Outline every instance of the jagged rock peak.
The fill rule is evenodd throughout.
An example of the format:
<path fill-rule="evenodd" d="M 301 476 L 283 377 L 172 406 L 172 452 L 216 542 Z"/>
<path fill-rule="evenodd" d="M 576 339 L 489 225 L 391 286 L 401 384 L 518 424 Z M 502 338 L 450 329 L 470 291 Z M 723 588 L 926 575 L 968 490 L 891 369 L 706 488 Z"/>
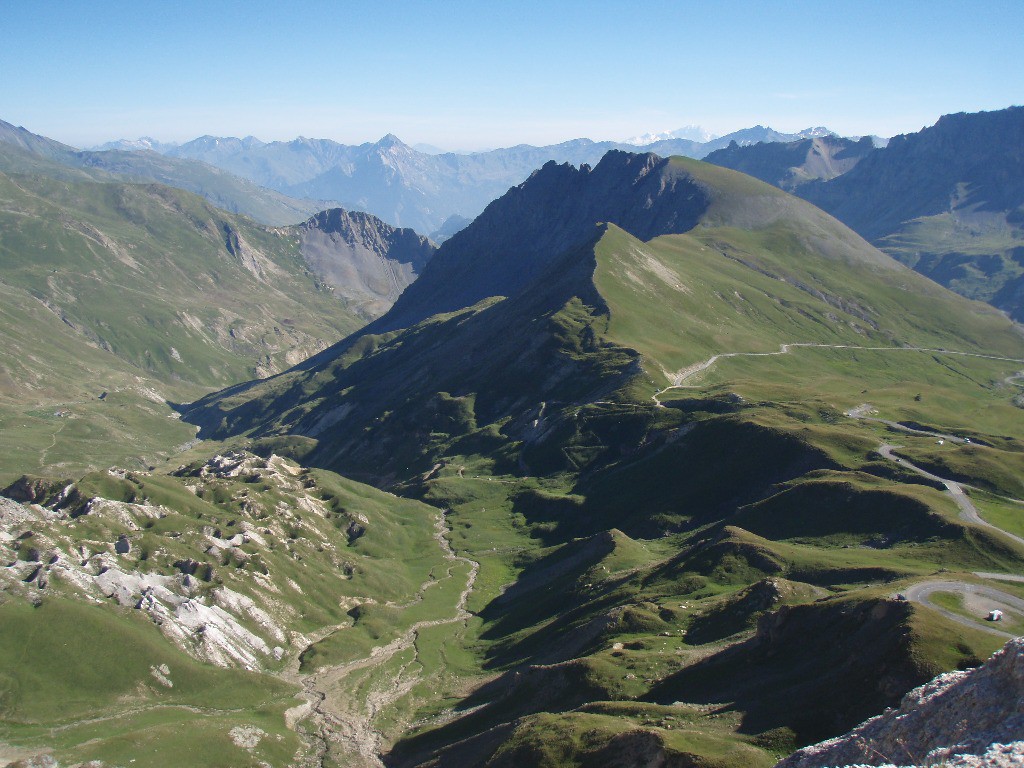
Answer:
<path fill-rule="evenodd" d="M 969 671 L 944 674 L 906 694 L 899 708 L 870 719 L 843 736 L 801 749 L 778 764 L 775 768 L 822 768 L 837 766 L 923 766 L 942 765 L 951 768 L 1021 766 L 1024 761 L 1024 636 L 1010 641 L 981 667 Z"/>
<path fill-rule="evenodd" d="M 682 167 L 652 153 L 637 154 L 612 149 L 595 167 L 549 162 L 493 203 L 472 223 L 445 243 L 414 285 L 403 294 L 388 317 L 382 319 L 381 327 L 400 328 L 436 313 L 459 309 L 491 296 L 512 296 L 524 288 L 558 257 L 591 241 L 600 222 L 615 224 L 643 241 L 662 235 L 684 233 L 695 227 L 710 205 L 710 190 Z"/>
<path fill-rule="evenodd" d="M 402 149 L 410 149 L 407 145 L 402 142 L 398 137 L 393 134 L 389 133 L 376 142 L 376 147 L 383 149 L 397 148 Z"/>
<path fill-rule="evenodd" d="M 411 283 L 434 254 L 436 247 L 430 240 L 407 228 L 396 228 L 368 213 L 335 208 L 318 212 L 300 226 L 302 255 L 311 268 L 341 296 L 353 302 L 358 311 L 369 318 L 377 317 L 389 308 L 404 288 Z"/>
<path fill-rule="evenodd" d="M 427 238 L 409 228 L 401 228 L 395 227 L 368 213 L 360 211 L 351 211 L 341 208 L 332 208 L 317 213 L 300 226 L 306 231 L 314 230 L 347 236 L 359 235 L 364 239 L 371 238 L 416 243 L 432 252 L 434 248 Z"/>
<path fill-rule="evenodd" d="M 345 232 L 356 226 L 363 227 L 371 226 L 379 230 L 387 232 L 395 231 L 397 229 L 371 214 L 359 211 L 349 211 L 343 208 L 332 208 L 317 213 L 308 219 L 302 226 L 306 229 L 318 229 L 325 232 Z"/>

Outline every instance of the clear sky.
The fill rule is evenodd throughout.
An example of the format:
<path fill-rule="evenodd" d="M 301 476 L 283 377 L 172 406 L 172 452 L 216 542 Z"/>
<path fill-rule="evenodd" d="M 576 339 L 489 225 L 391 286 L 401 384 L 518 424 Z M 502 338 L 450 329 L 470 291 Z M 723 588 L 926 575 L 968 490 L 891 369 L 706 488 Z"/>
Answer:
<path fill-rule="evenodd" d="M 300 135 L 360 144 L 391 132 L 410 144 L 423 142 L 451 149 L 551 143 L 584 136 L 601 141 L 697 123 L 719 134 L 760 123 L 786 132 L 823 124 L 843 134 L 893 134 L 918 130 L 945 113 L 997 109 L 1024 102 L 1024 1 L 965 2 L 900 0 L 840 2 L 794 0 L 585 2 L 534 1 L 476 2 L 336 2 L 44 0 L 0 0 L 0 118 L 78 147 L 147 134 L 163 141 L 183 141 L 205 134 L 290 139 Z"/>

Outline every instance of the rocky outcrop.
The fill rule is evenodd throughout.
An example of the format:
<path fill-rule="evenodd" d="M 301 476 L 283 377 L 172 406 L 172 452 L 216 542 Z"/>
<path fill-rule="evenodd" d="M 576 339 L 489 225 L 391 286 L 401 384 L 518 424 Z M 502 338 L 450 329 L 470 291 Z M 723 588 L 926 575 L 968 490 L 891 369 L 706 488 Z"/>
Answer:
<path fill-rule="evenodd" d="M 336 208 L 318 213 L 305 222 L 300 229 L 302 255 L 312 270 L 334 290 L 335 294 L 353 303 L 360 312 L 369 318 L 377 317 L 390 308 L 399 295 L 420 273 L 437 248 L 431 241 L 410 229 L 398 229 L 369 214 Z"/>
<path fill-rule="evenodd" d="M 1024 636 L 1010 641 L 981 667 L 969 671 L 944 674 L 906 694 L 898 708 L 868 720 L 845 735 L 800 750 L 778 764 L 775 768 L 823 768 L 835 766 L 908 766 L 941 765 L 953 768 L 1020 766 L 1024 761 Z"/>
<path fill-rule="evenodd" d="M 826 181 L 846 173 L 875 149 L 871 136 L 856 140 L 830 135 L 821 137 L 811 137 L 788 143 L 774 142 L 742 146 L 734 142 L 727 147 L 711 153 L 705 158 L 706 162 L 737 170 L 789 191 L 809 181 L 816 180 Z"/>
<path fill-rule="evenodd" d="M 329 554 L 333 548 L 309 521 L 334 519 L 351 542 L 365 534 L 371 522 L 361 513 L 334 513 L 300 475 L 300 469 L 275 455 L 265 458 L 235 450 L 178 470 L 185 490 L 201 496 L 223 487 L 221 481 L 237 479 L 275 489 L 274 505 L 245 489 L 239 498 L 239 519 L 186 520 L 170 508 L 143 500 L 138 503 L 89 495 L 74 483 L 52 498 L 49 506 L 0 497 L 0 591 L 38 605 L 49 595 L 74 596 L 90 602 L 115 604 L 147 616 L 167 638 L 193 657 L 220 666 L 259 670 L 282 659 L 285 647 L 305 642 L 302 636 L 285 630 L 299 610 L 281 595 L 282 588 L 300 592 L 300 588 L 288 577 L 268 565 L 281 550 L 294 555 L 295 562 L 307 563 L 290 548 L 294 538 L 315 537 L 338 579 L 347 579 L 345 563 Z M 149 475 L 111 468 L 102 479 L 121 489 L 117 481 L 138 480 Z"/>

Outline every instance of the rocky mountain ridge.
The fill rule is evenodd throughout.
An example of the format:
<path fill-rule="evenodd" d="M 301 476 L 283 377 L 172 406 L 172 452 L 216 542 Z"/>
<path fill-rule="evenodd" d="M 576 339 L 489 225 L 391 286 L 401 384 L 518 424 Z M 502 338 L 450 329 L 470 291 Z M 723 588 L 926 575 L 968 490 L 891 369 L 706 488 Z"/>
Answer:
<path fill-rule="evenodd" d="M 1015 212 L 1024 202 L 1024 107 L 1013 107 L 999 111 L 945 115 L 933 126 L 916 133 L 896 137 L 884 148 L 870 154 L 847 173 L 832 181 L 813 184 L 801 189 L 801 195 L 846 223 L 872 241 L 889 235 L 899 226 L 916 219 L 953 212 L 989 211 L 1006 213 L 1014 221 Z"/>
<path fill-rule="evenodd" d="M 375 329 L 390 329 L 410 325 L 430 315 L 468 307 L 487 297 L 516 295 L 550 265 L 551 259 L 589 239 L 599 222 L 613 223 L 647 241 L 657 235 L 684 232 L 692 228 L 706 209 L 709 201 L 700 184 L 676 170 L 668 161 L 653 154 L 633 154 L 612 150 L 595 166 L 548 163 L 491 205 L 471 224 L 448 240 L 434 261 Z M 479 260 L 484 253 L 488 261 L 485 268 Z M 551 220 L 563 222 L 553 229 Z"/>
<path fill-rule="evenodd" d="M 708 162 L 743 172 L 791 192 L 801 185 L 813 180 L 829 180 L 848 172 L 862 159 L 874 151 L 875 147 L 869 137 L 853 140 L 830 135 L 803 138 L 789 142 L 762 143 L 743 145 L 732 143 L 726 148 L 714 151 L 704 158 Z"/>
<path fill-rule="evenodd" d="M 201 160 L 291 196 L 339 200 L 343 207 L 370 212 L 393 225 L 410 227 L 422 232 L 434 232 L 453 214 L 472 219 L 490 202 L 548 162 L 595 165 L 610 150 L 638 151 L 638 146 L 630 142 L 598 141 L 582 138 L 542 147 L 524 145 L 472 153 L 420 153 L 390 134 L 375 142 L 347 146 L 330 140 L 301 137 L 289 142 L 262 142 L 252 136 L 245 139 L 205 136 L 167 150 L 170 155 Z M 820 134 L 822 129 L 810 129 L 799 134 L 785 134 L 760 125 L 706 141 L 675 137 L 660 138 L 639 148 L 662 156 L 677 155 L 700 158 L 735 141 L 742 145 L 764 142 L 790 141 L 810 133 Z"/>
<path fill-rule="evenodd" d="M 868 136 L 856 142 L 836 137 L 818 137 L 787 143 L 733 146 L 708 154 L 708 161 L 749 174 L 801 196 L 835 216 L 879 248 L 919 272 L 965 296 L 989 302 L 1019 320 L 1024 317 L 1024 267 L 1021 256 L 1024 245 L 1024 190 L 1021 186 L 1024 150 L 1024 108 L 1014 107 L 999 111 L 948 115 L 917 133 L 894 137 L 886 147 L 875 148 Z"/>
<path fill-rule="evenodd" d="M 800 186 L 796 193 L 840 219 L 877 246 L 919 272 L 968 297 L 987 301 L 1020 321 L 1024 318 L 1024 106 L 997 111 L 944 116 L 933 126 L 916 133 L 894 138 L 887 147 L 866 155 L 854 168 L 832 180 L 813 181 Z"/>
<path fill-rule="evenodd" d="M 816 768 L 874 766 L 924 766 L 941 765 L 950 768 L 1011 768 L 1024 762 L 1024 637 L 1010 641 L 979 668 L 944 674 L 906 694 L 898 707 L 868 720 L 845 735 L 802 749 L 779 763 L 775 768 Z"/>
<path fill-rule="evenodd" d="M 333 288 L 336 295 L 351 303 L 357 310 L 369 319 L 375 318 L 388 310 L 405 288 L 415 280 L 435 252 L 436 246 L 429 240 L 410 229 L 398 229 L 369 214 L 335 208 L 320 212 L 305 222 L 299 229 L 301 240 L 300 250 L 309 267 Z"/>

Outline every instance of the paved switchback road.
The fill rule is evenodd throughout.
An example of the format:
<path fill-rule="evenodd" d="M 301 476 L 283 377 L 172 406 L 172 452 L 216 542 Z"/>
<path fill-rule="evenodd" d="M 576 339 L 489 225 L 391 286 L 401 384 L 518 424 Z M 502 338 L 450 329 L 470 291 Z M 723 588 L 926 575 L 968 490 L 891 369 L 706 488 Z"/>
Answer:
<path fill-rule="evenodd" d="M 929 597 L 936 592 L 956 594 L 960 596 L 966 609 L 978 615 L 979 620 L 992 609 L 1017 611 L 1024 617 L 1024 600 L 992 587 L 959 581 L 927 581 L 913 585 L 904 592 L 907 599 L 927 607 L 962 625 L 986 631 L 1009 639 L 1015 636 L 1000 629 L 995 625 L 963 616 L 933 603 Z M 924 477 L 943 484 L 959 508 L 961 519 L 992 529 L 1024 546 L 1024 539 L 987 522 L 979 516 L 977 509 L 965 492 L 962 485 L 954 481 L 939 477 L 894 454 L 895 446 L 884 444 L 878 449 L 880 455 Z M 975 572 L 977 577 L 1024 583 L 1024 576 L 1015 574 L 1003 574 L 984 572 Z"/>
<path fill-rule="evenodd" d="M 956 481 L 939 477 L 894 454 L 898 446 L 883 444 L 877 449 L 880 455 L 926 478 L 943 484 L 959 508 L 961 519 L 994 530 L 1024 546 L 1024 538 L 1004 530 L 986 521 L 980 517 L 977 509 L 964 490 L 964 486 Z"/>
<path fill-rule="evenodd" d="M 957 581 L 929 581 L 915 584 L 904 592 L 907 599 L 925 606 L 962 625 L 1010 638 L 1015 635 L 996 628 L 995 624 L 982 623 L 946 609 L 931 602 L 931 596 L 936 592 L 959 594 L 967 609 L 980 614 L 996 608 L 1002 609 L 1011 608 L 1024 615 L 1024 600 L 991 587 Z"/>
<path fill-rule="evenodd" d="M 967 608 L 981 613 L 991 609 L 981 610 L 979 600 L 988 600 L 994 608 L 1007 607 L 1024 613 L 1024 600 L 991 587 L 956 581 L 929 581 L 914 585 L 905 592 L 907 599 L 916 602 L 940 613 L 962 625 L 984 630 L 1005 637 L 1014 637 L 1008 633 L 937 606 L 928 599 L 934 592 L 948 592 L 961 595 Z M 671 383 L 651 395 L 655 405 L 662 408 L 661 395 L 671 390 L 690 388 L 685 382 L 715 365 L 719 360 L 734 357 L 767 357 L 789 354 L 793 348 L 810 348 L 897 352 L 919 352 L 945 354 L 1024 363 L 1024 360 L 949 350 L 914 347 L 868 347 L 811 343 L 781 344 L 777 352 L 729 352 L 721 353 L 672 373 L 665 372 Z M 920 475 L 943 485 L 959 508 L 961 519 L 994 530 L 1024 547 L 1024 538 L 1004 530 L 984 520 L 960 483 L 933 474 L 894 454 L 897 446 L 882 444 L 878 450 L 880 455 Z M 846 412 L 847 417 L 880 423 L 892 429 L 916 435 L 935 437 L 959 444 L 969 443 L 967 438 L 908 427 L 893 421 L 869 416 L 871 405 L 864 404 Z M 976 572 L 982 578 L 1024 582 L 1023 575 Z M 1006 378 L 1006 383 L 1017 386 L 1016 380 L 1024 377 L 1024 372 Z M 1009 499 L 1015 503 L 1024 504 L 1021 500 Z"/>

